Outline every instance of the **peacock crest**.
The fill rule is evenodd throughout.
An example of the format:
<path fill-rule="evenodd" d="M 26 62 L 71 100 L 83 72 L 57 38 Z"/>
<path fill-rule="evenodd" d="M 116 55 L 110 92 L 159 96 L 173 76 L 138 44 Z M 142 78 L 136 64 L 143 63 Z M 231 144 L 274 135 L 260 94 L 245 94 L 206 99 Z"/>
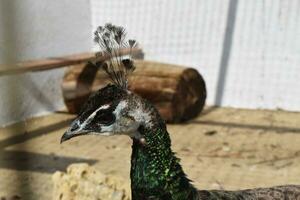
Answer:
<path fill-rule="evenodd" d="M 111 24 L 112 23 L 108 23 L 103 26 L 99 26 L 94 33 L 95 37 L 94 36 L 94 41 L 99 44 L 102 51 L 100 54 L 107 54 L 111 57 L 109 60 L 102 64 L 102 68 L 107 74 L 114 84 L 124 89 L 128 89 L 128 77 L 135 69 L 132 58 L 132 49 L 137 47 L 137 42 L 131 39 L 127 40 L 126 37 L 126 32 L 124 28 L 120 26 L 116 26 Z M 128 57 L 122 56 L 120 50 L 125 48 L 130 48 L 130 53 Z"/>

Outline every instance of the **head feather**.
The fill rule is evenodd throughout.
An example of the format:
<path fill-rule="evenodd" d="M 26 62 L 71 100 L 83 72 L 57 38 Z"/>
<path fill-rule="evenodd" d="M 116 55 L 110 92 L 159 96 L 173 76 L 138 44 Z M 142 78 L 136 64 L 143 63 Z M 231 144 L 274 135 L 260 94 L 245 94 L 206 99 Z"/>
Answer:
<path fill-rule="evenodd" d="M 120 26 L 116 26 L 111 24 L 112 23 L 108 23 L 103 26 L 99 26 L 95 32 L 94 41 L 99 44 L 100 47 L 105 53 L 110 55 L 110 60 L 101 66 L 108 75 L 114 84 L 126 90 L 128 86 L 128 75 L 133 72 L 135 68 L 132 59 L 132 55 L 130 51 L 129 58 L 124 58 L 120 53 L 121 48 L 129 48 L 131 49 L 137 47 L 137 42 L 134 40 L 126 40 L 126 32 L 124 28 Z"/>

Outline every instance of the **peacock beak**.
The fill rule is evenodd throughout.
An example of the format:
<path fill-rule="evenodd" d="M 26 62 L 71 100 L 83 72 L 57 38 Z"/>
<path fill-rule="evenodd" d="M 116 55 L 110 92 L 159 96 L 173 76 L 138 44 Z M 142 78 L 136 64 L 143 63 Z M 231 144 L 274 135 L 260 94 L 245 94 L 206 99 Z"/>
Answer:
<path fill-rule="evenodd" d="M 67 140 L 71 139 L 73 137 L 71 133 L 67 131 L 62 135 L 60 142 L 61 143 L 62 143 Z"/>
<path fill-rule="evenodd" d="M 84 130 L 79 124 L 77 120 L 74 120 L 69 129 L 62 135 L 60 143 L 62 143 L 74 137 L 81 136 L 79 135 L 84 135 L 90 132 L 91 131 Z"/>

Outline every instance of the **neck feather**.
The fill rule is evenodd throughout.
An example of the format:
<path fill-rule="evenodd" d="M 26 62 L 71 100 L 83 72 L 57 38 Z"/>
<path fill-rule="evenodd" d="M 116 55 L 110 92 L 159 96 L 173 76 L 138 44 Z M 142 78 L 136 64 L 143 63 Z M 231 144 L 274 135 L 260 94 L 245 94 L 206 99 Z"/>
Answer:
<path fill-rule="evenodd" d="M 142 144 L 137 140 L 133 138 L 131 165 L 131 178 L 132 200 L 146 200 L 150 199 L 161 200 L 173 200 L 192 199 L 196 199 L 196 189 L 191 185 L 189 180 L 184 173 L 179 163 L 179 159 L 175 157 L 175 156 L 171 149 L 171 140 L 163 122 L 159 128 L 150 129 L 140 128 L 140 133 L 144 136 L 146 143 Z"/>

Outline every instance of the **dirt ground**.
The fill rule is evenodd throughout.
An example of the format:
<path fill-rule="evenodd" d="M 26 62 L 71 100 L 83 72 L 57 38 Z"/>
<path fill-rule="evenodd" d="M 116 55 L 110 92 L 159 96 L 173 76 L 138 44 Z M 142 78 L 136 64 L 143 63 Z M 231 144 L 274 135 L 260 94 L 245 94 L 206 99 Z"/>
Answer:
<path fill-rule="evenodd" d="M 300 113 L 278 111 L 249 110 L 222 108 L 206 108 L 200 116 L 186 123 L 167 125 L 172 139 L 173 149 L 181 159 L 183 167 L 189 178 L 194 181 L 195 186 L 200 189 L 239 189 L 287 184 L 300 184 Z M 122 177 L 130 183 L 129 177 L 131 146 L 131 140 L 124 136 L 105 137 L 89 136 L 78 137 L 63 144 L 59 143 L 61 136 L 74 116 L 63 113 L 56 113 L 48 116 L 31 119 L 24 123 L 20 123 L 0 130 L 0 199 L 39 199 L 46 200 L 52 198 L 52 185 L 51 176 L 56 170 L 64 171 L 69 164 L 79 162 L 86 162 L 107 174 L 113 174 Z"/>

